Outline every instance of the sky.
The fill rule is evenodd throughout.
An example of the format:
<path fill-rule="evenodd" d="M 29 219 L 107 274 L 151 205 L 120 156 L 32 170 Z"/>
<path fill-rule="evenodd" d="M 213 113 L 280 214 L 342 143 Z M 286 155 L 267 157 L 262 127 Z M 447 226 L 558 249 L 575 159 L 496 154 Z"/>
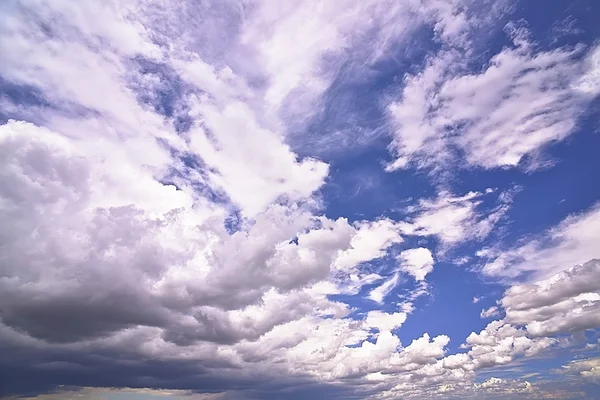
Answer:
<path fill-rule="evenodd" d="M 600 3 L 593 0 L 104 0 L 3 0 L 0 4 L 0 398 L 79 400 L 474 399 L 600 399 L 600 23 Z"/>

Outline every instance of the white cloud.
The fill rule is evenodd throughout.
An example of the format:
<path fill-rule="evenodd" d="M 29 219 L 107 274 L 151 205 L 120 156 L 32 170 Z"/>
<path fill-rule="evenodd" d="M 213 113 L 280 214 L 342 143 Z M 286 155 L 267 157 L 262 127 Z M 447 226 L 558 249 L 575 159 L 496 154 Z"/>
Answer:
<path fill-rule="evenodd" d="M 298 113 L 314 112 L 315 102 L 329 86 L 336 73 L 344 62 L 354 61 L 357 66 L 370 66 L 384 56 L 390 45 L 406 40 L 414 29 L 426 24 L 440 24 L 440 31 L 452 35 L 450 25 L 456 25 L 455 19 L 463 14 L 458 12 L 459 4 L 448 5 L 443 2 L 416 2 L 343 0 L 333 3 L 310 0 L 303 0 L 283 5 L 275 0 L 257 2 L 249 11 L 241 27 L 241 43 L 254 51 L 252 66 L 258 69 L 262 68 L 269 81 L 264 93 L 265 107 L 279 109 L 289 96 L 293 96 L 296 109 L 287 112 Z M 298 37 L 304 38 L 300 43 Z"/>
<path fill-rule="evenodd" d="M 281 136 L 259 125 L 251 109 L 244 103 L 233 101 L 221 108 L 208 104 L 198 104 L 192 108 L 192 114 L 202 126 L 194 127 L 188 134 L 190 141 L 190 149 L 200 156 L 214 172 L 209 173 L 211 181 L 224 189 L 234 202 L 240 206 L 245 216 L 252 217 L 283 196 L 292 201 L 297 201 L 309 198 L 323 183 L 328 173 L 328 166 L 324 163 L 313 159 L 299 160 L 283 142 Z"/>
<path fill-rule="evenodd" d="M 407 223 L 402 224 L 403 234 L 425 236 L 431 235 L 437 237 L 446 248 L 464 241 L 481 240 L 488 236 L 491 231 L 508 210 L 513 197 L 508 193 L 499 196 L 495 207 L 490 210 L 485 214 L 477 209 L 482 203 L 482 197 L 490 195 L 477 192 L 470 192 L 462 196 L 455 196 L 448 192 L 442 190 L 435 199 L 420 199 L 417 207 L 413 210 L 415 214 Z"/>
<path fill-rule="evenodd" d="M 568 374 L 574 374 L 590 380 L 597 383 L 600 383 L 600 358 L 589 358 L 587 359 L 575 360 L 570 362 L 562 367 L 562 372 Z"/>
<path fill-rule="evenodd" d="M 597 239 L 600 235 L 600 204 L 596 204 L 587 211 L 567 217 L 557 225 L 541 235 L 523 241 L 521 245 L 513 249 L 503 250 L 499 248 L 489 248 L 484 254 L 488 260 L 481 270 L 487 276 L 513 278 L 528 274 L 530 280 L 534 281 L 547 278 L 561 271 L 566 267 L 584 263 L 592 259 L 600 257 L 600 249 L 597 245 Z"/>
<path fill-rule="evenodd" d="M 423 281 L 426 275 L 433 270 L 434 260 L 430 250 L 423 248 L 404 250 L 399 256 L 397 260 L 401 263 L 400 269 L 413 277 L 416 281 Z"/>
<path fill-rule="evenodd" d="M 370 311 L 367 315 L 365 320 L 365 324 L 370 328 L 376 328 L 381 332 L 386 331 L 390 331 L 394 329 L 399 328 L 406 320 L 407 314 L 402 312 L 390 313 L 392 314 L 375 310 L 377 311 Z"/>
<path fill-rule="evenodd" d="M 584 61 L 584 73 L 574 84 L 575 89 L 580 91 L 590 96 L 594 96 L 600 93 L 600 46 L 597 46 L 590 51 Z"/>
<path fill-rule="evenodd" d="M 532 384 L 527 381 L 510 380 L 492 377 L 487 380 L 479 384 L 475 384 L 475 388 L 480 390 L 488 395 L 496 393 L 501 395 L 516 394 L 523 395 L 529 393 L 535 393 L 537 390 Z"/>
<path fill-rule="evenodd" d="M 429 23 L 439 40 L 462 44 L 474 18 L 459 1 L 395 2 L 223 2 L 129 2 L 114 0 L 100 3 L 23 1 L 17 6 L 1 5 L 13 14 L 0 27 L 1 74 L 6 82 L 39 92 L 39 105 L 17 104 L 2 97 L 1 110 L 15 117 L 0 126 L 0 207 L 2 255 L 0 259 L 0 366 L 31 371 L 40 368 L 106 375 L 106 385 L 182 385 L 196 389 L 212 388 L 221 394 L 197 395 L 201 399 L 227 398 L 233 386 L 241 398 L 244 390 L 273 385 L 328 384 L 365 395 L 419 398 L 430 389 L 473 387 L 476 367 L 502 363 L 516 355 L 533 355 L 551 345 L 551 339 L 524 337 L 525 330 L 508 325 L 470 336 L 470 353 L 448 354 L 449 336 L 422 334 L 405 347 L 395 333 L 416 309 L 412 302 L 429 291 L 425 279 L 435 263 L 430 250 L 422 247 L 403 251 L 397 269 L 384 279 L 363 264 L 388 256 L 393 246 L 403 242 L 402 235 L 435 236 L 445 246 L 486 238 L 511 202 L 502 198 L 487 216 L 480 208 L 484 196 L 493 196 L 493 191 L 456 196 L 444 191 L 433 199 L 419 201 L 408 223 L 382 219 L 354 223 L 321 215 L 319 190 L 327 180 L 329 165 L 316 159 L 298 156 L 288 144 L 288 125 L 293 118 L 308 119 L 336 73 L 335 68 L 348 60 L 369 69 L 407 32 Z M 368 296 L 382 305 L 400 281 L 400 270 L 414 276 L 418 286 L 397 305 L 398 311 L 357 310 L 329 295 L 358 293 L 366 285 L 382 281 Z M 177 117 L 188 118 L 187 129 L 178 129 Z M 130 393 L 152 395 L 168 393 L 130 389 Z M 236 227 L 231 227 L 231 214 L 240 213 Z M 188 395 L 174 389 L 170 395 Z M 91 394 L 104 396 L 102 388 Z M 76 379 L 76 372 L 62 378 Z"/>
<path fill-rule="evenodd" d="M 356 232 L 351 239 L 350 248 L 340 253 L 335 262 L 335 267 L 343 271 L 351 269 L 361 263 L 382 257 L 386 254 L 386 249 L 392 245 L 403 241 L 400 233 L 401 229 L 400 225 L 388 219 L 382 219 L 372 222 L 367 221 L 359 222 L 356 226 Z"/>
<path fill-rule="evenodd" d="M 383 303 L 385 299 L 397 285 L 399 278 L 398 274 L 395 273 L 379 286 L 369 292 L 369 298 L 379 303 Z"/>
<path fill-rule="evenodd" d="M 560 48 L 546 52 L 537 50 L 523 29 L 509 25 L 507 30 L 513 38 L 514 46 L 505 48 L 492 58 L 483 72 L 475 73 L 466 70 L 465 54 L 461 51 L 443 50 L 431 60 L 420 74 L 407 76 L 401 99 L 389 105 L 389 112 L 395 131 L 392 148 L 396 158 L 388 169 L 406 168 L 409 164 L 418 167 L 440 167 L 455 161 L 454 152 L 464 152 L 465 165 L 493 168 L 517 166 L 525 156 L 535 157 L 537 152 L 547 144 L 565 139 L 574 131 L 579 114 L 598 92 L 598 85 L 595 84 L 597 49 L 591 49 L 586 61 L 578 60 L 583 48 Z M 536 168 L 535 158 L 529 167 Z"/>
<path fill-rule="evenodd" d="M 529 334 L 539 336 L 547 336 L 557 333 L 576 332 L 594 328 L 600 325 L 600 260 L 591 260 L 584 264 L 569 268 L 547 279 L 530 284 L 515 285 L 507 290 L 501 301 L 502 306 L 506 311 L 506 321 L 525 326 Z"/>
<path fill-rule="evenodd" d="M 500 315 L 500 312 L 497 306 L 492 306 L 487 309 L 482 309 L 480 316 L 482 319 L 486 319 L 495 317 Z"/>
<path fill-rule="evenodd" d="M 527 332 L 513 325 L 505 323 L 502 319 L 488 324 L 486 328 L 479 333 L 472 332 L 467 338 L 463 348 L 469 348 L 468 355 L 472 357 L 473 362 L 476 368 L 488 367 L 507 364 L 511 362 L 518 356 L 532 356 L 546 350 L 556 343 L 555 339 L 545 337 L 535 338 L 527 337 Z"/>
<path fill-rule="evenodd" d="M 564 334 L 575 334 L 597 327 L 600 323 L 598 319 L 600 300 L 600 288 L 597 276 L 600 270 L 600 261 L 592 260 L 584 264 L 569 268 L 547 279 L 530 284 L 516 284 L 509 288 L 498 303 L 506 313 L 505 318 L 489 323 L 485 329 L 478 333 L 471 333 L 461 348 L 469 348 L 468 355 L 472 358 L 475 368 L 489 367 L 508 364 L 521 356 L 529 357 L 538 354 L 560 343 L 555 335 Z M 500 315 L 500 307 L 493 306 L 481 312 L 481 319 Z"/>

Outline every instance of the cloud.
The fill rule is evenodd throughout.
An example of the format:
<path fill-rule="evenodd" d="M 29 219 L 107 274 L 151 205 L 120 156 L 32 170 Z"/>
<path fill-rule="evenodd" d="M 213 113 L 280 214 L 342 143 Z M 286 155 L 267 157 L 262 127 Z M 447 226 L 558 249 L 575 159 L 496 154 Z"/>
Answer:
<path fill-rule="evenodd" d="M 547 279 L 531 284 L 516 285 L 507 290 L 501 301 L 501 305 L 506 311 L 506 321 L 526 326 L 527 330 L 531 335 L 546 336 L 558 333 L 576 332 L 597 327 L 600 323 L 600 260 L 592 260 L 583 264 L 569 268 Z"/>
<path fill-rule="evenodd" d="M 382 219 L 374 222 L 363 221 L 356 224 L 356 231 L 351 240 L 349 249 L 340 253 L 335 262 L 335 267 L 343 271 L 351 269 L 364 262 L 379 258 L 385 255 L 388 248 L 394 244 L 401 243 L 403 239 L 400 234 L 402 226 L 389 219 Z"/>
<path fill-rule="evenodd" d="M 399 280 L 399 277 L 397 273 L 395 273 L 383 283 L 379 286 L 369 292 L 369 298 L 379 303 L 383 303 L 386 298 L 396 286 Z"/>
<path fill-rule="evenodd" d="M 406 313 L 402 313 L 400 312 L 391 314 L 382 312 L 377 310 L 375 311 L 370 311 L 367 315 L 365 322 L 367 326 L 378 329 L 380 332 L 386 331 L 390 331 L 394 329 L 398 328 L 406 321 L 407 315 Z"/>
<path fill-rule="evenodd" d="M 211 170 L 208 174 L 212 182 L 222 188 L 241 209 L 244 216 L 252 217 L 283 196 L 291 201 L 299 201 L 307 198 L 323 184 L 328 172 L 328 166 L 322 162 L 314 159 L 299 160 L 283 142 L 280 135 L 259 126 L 250 108 L 243 103 L 234 101 L 221 107 L 217 107 L 197 101 L 201 104 L 192 104 L 192 115 L 199 125 L 193 126 L 187 134 L 190 141 L 190 149 L 200 156 Z M 271 149 L 265 153 L 264 148 Z M 253 157 L 252 161 L 245 157 Z"/>
<path fill-rule="evenodd" d="M 4 167 L 0 177 L 0 200 L 3 225 L 2 236 L 0 334 L 2 376 L 30 375 L 43 368 L 46 378 L 24 389 L 16 378 L 2 391 L 50 390 L 57 384 L 89 386 L 91 376 L 103 376 L 98 385 L 116 387 L 141 386 L 152 388 L 177 386 L 181 389 L 226 392 L 232 388 L 268 388 L 269 377 L 284 376 L 292 387 L 300 382 L 329 382 L 346 377 L 361 377 L 385 368 L 387 361 L 403 352 L 399 338 L 389 331 L 403 324 L 408 313 L 372 311 L 361 322 L 349 317 L 350 307 L 327 296 L 352 287 L 356 290 L 374 278 L 359 265 L 385 255 L 389 247 L 402 241 L 400 226 L 389 219 L 351 224 L 344 218 L 333 220 L 321 215 L 316 192 L 325 181 L 329 167 L 318 159 L 299 158 L 287 144 L 275 113 L 256 106 L 261 90 L 231 68 L 209 65 L 182 40 L 162 36 L 173 26 L 151 31 L 146 25 L 154 16 L 143 5 L 126 7 L 116 2 L 105 5 L 66 7 L 62 2 L 35 7 L 33 3 L 14 10 L 13 24 L 3 25 L 3 78 L 15 85 L 35 87 L 53 106 L 39 105 L 41 111 L 29 121 L 9 120 L 0 127 L 0 153 Z M 288 89 L 274 79 L 264 93 L 274 104 L 282 101 Z M 419 358 L 413 347 L 409 346 L 404 358 Z M 373 328 L 380 330 L 374 342 L 367 341 Z M 239 214 L 235 228 L 227 225 L 235 212 Z M 24 47 L 36 48 L 35 53 L 21 53 Z M 447 342 L 434 338 L 436 348 Z M 94 15 L 102 15 L 102 24 L 97 24 Z M 281 65 L 268 73 L 278 74 Z M 305 70 L 289 72 L 301 76 Z M 183 130 L 180 117 L 187 121 Z"/>
<path fill-rule="evenodd" d="M 516 284 L 507 289 L 503 297 L 498 302 L 506 314 L 504 318 L 489 323 L 483 331 L 470 333 L 461 348 L 468 349 L 469 362 L 477 369 L 503 365 L 513 362 L 517 357 L 530 357 L 543 352 L 559 344 L 558 335 L 575 334 L 598 326 L 598 288 L 596 276 L 600 263 L 595 259 L 584 264 L 569 268 L 550 278 L 530 284 Z M 497 306 L 493 306 L 481 311 L 481 318 L 488 318 L 500 315 L 501 309 Z"/>
<path fill-rule="evenodd" d="M 488 318 L 498 316 L 504 311 L 506 317 L 489 323 L 486 328 L 478 333 L 472 332 L 461 347 L 470 349 L 467 354 L 472 358 L 475 368 L 481 368 L 507 364 L 522 356 L 531 357 L 559 344 L 557 335 L 573 334 L 598 327 L 598 286 L 596 277 L 600 264 L 596 259 L 586 263 L 569 268 L 547 279 L 528 284 L 516 284 L 508 288 L 497 305 L 481 311 L 480 318 Z"/>
<path fill-rule="evenodd" d="M 272 1 L 179 2 L 114 1 L 76 3 L 35 1 L 1 4 L 0 9 L 9 16 L 0 23 L 1 85 L 12 93 L 0 98 L 0 395 L 72 395 L 66 388 L 83 388 L 73 395 L 105 396 L 122 394 L 161 397 L 171 395 L 193 399 L 281 398 L 281 393 L 306 397 L 423 398 L 424 394 L 504 392 L 522 387 L 519 381 L 474 383 L 478 369 L 541 353 L 556 343 L 517 314 L 542 305 L 526 305 L 518 294 L 533 288 L 516 286 L 508 291 L 503 301 L 507 317 L 466 339 L 468 351 L 449 355 L 450 336 L 442 333 L 417 332 L 406 344 L 398 332 L 417 309 L 412 302 L 429 291 L 429 279 L 435 262 L 432 252 L 485 239 L 508 211 L 513 193 L 494 190 L 457 195 L 449 189 L 416 201 L 404 222 L 382 217 L 356 221 L 333 216 L 325 209 L 322 189 L 331 180 L 329 163 L 298 152 L 291 137 L 299 131 L 319 130 L 310 123 L 326 101 L 333 83 L 347 78 L 346 84 L 374 75 L 394 46 L 413 45 L 413 35 L 421 29 L 432 29 L 434 42 L 463 46 L 478 24 L 487 21 L 474 4 L 452 1 L 342 1 L 340 4 L 307 0 L 288 4 Z M 503 52 L 472 86 L 480 89 L 496 67 L 509 78 L 524 70 L 507 70 L 501 55 L 533 68 L 532 77 L 559 72 L 541 57 L 536 71 L 536 53 L 521 42 Z M 567 72 L 581 68 L 580 79 L 568 90 L 594 94 L 594 56 L 577 62 L 570 60 L 575 53 L 557 49 L 553 56 L 565 56 Z M 450 77 L 441 115 L 468 103 L 456 87 L 470 80 L 466 73 Z M 585 305 L 569 285 L 553 288 L 551 297 L 572 300 L 582 313 L 593 304 L 586 292 Z M 396 293 L 403 271 L 417 281 L 412 290 L 401 297 Z M 391 269 L 376 269 L 376 262 L 398 261 Z M 441 246 L 424 248 L 427 238 L 434 237 Z M 531 324 L 544 322 L 537 313 Z M 574 219 L 564 225 L 565 230 L 578 222 Z M 486 200 L 496 203 L 486 211 Z M 339 73 L 345 67 L 352 78 Z"/>
<path fill-rule="evenodd" d="M 568 374 L 574 374 L 596 382 L 600 382 L 600 358 L 587 358 L 589 359 L 575 360 L 570 362 L 562 367 L 562 372 Z"/>
<path fill-rule="evenodd" d="M 496 306 L 492 306 L 487 309 L 482 309 L 480 316 L 483 319 L 491 318 L 496 317 L 500 315 L 500 312 Z"/>
<path fill-rule="evenodd" d="M 528 337 L 525 330 L 509 324 L 502 320 L 498 320 L 488 324 L 485 329 L 478 333 L 472 332 L 467 338 L 464 345 L 461 347 L 470 349 L 467 354 L 472 358 L 475 368 L 481 368 L 501 365 L 505 365 L 511 362 L 518 356 L 533 356 L 546 350 L 556 343 L 555 339 L 546 337 L 534 338 Z"/>
<path fill-rule="evenodd" d="M 316 217 L 296 203 L 309 200 L 328 172 L 325 164 L 312 160 L 298 161 L 279 135 L 258 126 L 250 108 L 225 96 L 195 101 L 191 116 L 213 136 L 198 149 L 196 141 L 205 136 L 194 124 L 182 140 L 168 120 L 139 103 L 122 76 L 130 56 L 161 58 L 163 50 L 149 39 L 146 31 L 130 21 L 135 15 L 113 21 L 103 8 L 64 8 L 58 3 L 31 11 L 40 19 L 52 14 L 65 24 L 38 31 L 23 22 L 24 10 L 16 11 L 14 25 L 2 25 L 10 36 L 36 47 L 38 56 L 6 57 L 4 77 L 20 84 L 36 85 L 57 104 L 76 104 L 84 113 L 71 114 L 47 108 L 36 122 L 49 127 L 14 120 L 2 125 L 1 154 L 6 168 L 1 176 L 4 257 L 0 268 L 11 279 L 1 281 L 5 300 L 0 313 L 4 324 L 38 339 L 66 343 L 100 339 L 136 327 L 157 328 L 164 339 L 183 345 L 205 340 L 230 343 L 259 335 L 296 314 L 290 310 L 289 316 L 269 314 L 274 291 L 291 292 L 328 277 L 329 267 L 339 250 L 348 248 L 352 230 L 342 219 L 337 223 Z M 223 190 L 251 221 L 244 221 L 240 234 L 229 235 L 224 227 L 230 206 L 214 203 L 194 190 L 201 185 Z M 230 134 L 242 135 L 249 128 L 270 148 L 270 160 L 243 161 L 241 149 Z M 211 93 L 237 85 L 235 77 L 207 68 L 194 89 Z M 102 26 L 86 25 L 79 36 L 70 36 L 70 30 L 96 12 L 107 17 Z M 254 319 L 247 307 L 261 300 L 266 304 L 255 312 L 272 316 Z M 99 51 L 86 47 L 97 36 L 111 45 Z M 188 163 L 194 157 L 202 159 L 203 170 L 190 171 Z M 230 278 L 239 265 L 245 265 L 246 277 Z M 279 176 L 270 175 L 252 168 L 262 165 Z M 274 204 L 284 193 L 288 206 Z M 208 151 L 217 144 L 218 158 Z M 240 327 L 239 320 L 249 320 L 250 326 Z M 323 229 L 301 232 L 319 224 Z M 112 20 L 115 30 L 103 30 Z M 95 77 L 96 83 L 84 78 L 87 74 Z M 323 246 L 333 246 L 327 256 Z M 281 269 L 293 264 L 303 268 Z M 135 44 L 122 42 L 128 36 Z M 180 59 L 175 68 L 186 64 Z M 229 160 L 227 154 L 239 155 Z M 287 243 L 296 236 L 297 243 Z"/>
<path fill-rule="evenodd" d="M 486 250 L 484 259 L 488 259 L 482 269 L 483 274 L 492 277 L 499 277 L 514 278 L 526 275 L 533 281 L 547 278 L 562 271 L 565 267 L 583 263 L 600 256 L 596 239 L 600 233 L 600 205 L 596 204 L 586 211 L 567 217 L 556 226 L 537 236 L 523 240 L 521 245 L 511 249 L 490 248 Z"/>
<path fill-rule="evenodd" d="M 481 240 L 487 237 L 493 228 L 503 217 L 508 210 L 512 201 L 512 195 L 508 193 L 499 196 L 496 205 L 490 210 L 483 212 L 478 209 L 482 204 L 483 197 L 491 193 L 484 194 L 477 192 L 470 192 L 462 196 L 456 196 L 446 191 L 441 191 L 434 199 L 420 199 L 417 206 L 409 210 L 415 215 L 402 225 L 405 235 L 432 236 L 437 237 L 445 248 L 471 240 Z"/>
<path fill-rule="evenodd" d="M 427 284 L 424 280 L 426 275 L 433 270 L 434 261 L 430 249 L 422 248 L 404 250 L 397 257 L 398 266 L 394 268 L 391 275 L 380 285 L 370 291 L 368 297 L 378 303 L 383 303 L 387 296 L 396 288 L 400 281 L 400 272 L 406 273 L 412 276 L 419 284 L 415 290 L 408 296 L 406 307 L 412 309 L 412 301 L 421 296 L 428 293 L 428 288 Z"/>
<path fill-rule="evenodd" d="M 440 168 L 456 160 L 457 156 L 465 160 L 465 166 L 474 166 L 488 169 L 517 166 L 528 156 L 531 169 L 537 167 L 535 158 L 540 150 L 550 143 L 563 140 L 574 132 L 579 115 L 598 93 L 596 48 L 568 47 L 545 51 L 537 49 L 524 28 L 509 23 L 505 29 L 513 41 L 513 46 L 506 47 L 492 57 L 482 72 L 474 73 L 468 70 L 464 52 L 456 49 L 444 49 L 430 59 L 422 73 L 406 76 L 401 98 L 389 105 L 389 113 L 394 131 L 392 150 L 396 160 L 387 168 L 391 170 L 413 166 L 419 168 Z M 586 51 L 588 55 L 582 62 L 580 55 Z"/>
<path fill-rule="evenodd" d="M 430 250 L 423 248 L 404 250 L 398 257 L 401 264 L 401 269 L 413 277 L 416 281 L 423 281 L 426 275 L 433 270 L 434 260 Z"/>
<path fill-rule="evenodd" d="M 11 122 L 2 126 L 1 153 L 6 167 L 1 183 L 5 229 L 3 233 L 4 257 L 0 268 L 13 279 L 2 280 L 3 294 L 2 319 L 6 324 L 24 331 L 35 337 L 55 341 L 74 341 L 106 335 L 130 327 L 139 325 L 178 329 L 196 329 L 195 340 L 235 340 L 256 331 L 232 332 L 229 311 L 254 303 L 274 287 L 284 291 L 295 290 L 328 277 L 330 266 L 338 251 L 349 247 L 352 229 L 344 220 L 325 222 L 325 227 L 297 235 L 297 244 L 284 242 L 301 230 L 318 222 L 306 211 L 274 206 L 257 218 L 248 230 L 229 236 L 223 224 L 224 214 L 208 204 L 199 213 L 188 207 L 194 201 L 183 192 L 160 184 L 147 174 L 126 175 L 126 164 L 120 165 L 120 175 L 92 161 L 71 141 L 60 134 L 25 123 Z M 145 209 L 143 201 L 137 201 L 135 206 L 126 204 L 143 189 L 153 201 Z M 115 189 L 121 185 L 124 196 L 104 198 L 104 187 L 109 181 Z M 246 265 L 247 278 L 238 270 L 239 281 L 230 279 L 241 262 Z M 213 324 L 213 334 L 201 327 Z M 190 276 L 203 277 L 202 281 L 189 281 Z M 194 319 L 179 313 L 189 311 Z M 210 307 L 224 308 L 226 314 Z M 231 248 L 235 248 L 235 258 L 231 258 Z M 256 240 L 247 242 L 248 234 Z M 167 338 L 175 337 L 169 332 L 165 332 Z"/>

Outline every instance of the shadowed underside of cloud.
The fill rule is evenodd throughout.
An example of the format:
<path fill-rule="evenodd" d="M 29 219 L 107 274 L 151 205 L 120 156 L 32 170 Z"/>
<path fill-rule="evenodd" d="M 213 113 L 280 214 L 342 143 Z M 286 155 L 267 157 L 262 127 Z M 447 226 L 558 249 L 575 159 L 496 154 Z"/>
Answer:
<path fill-rule="evenodd" d="M 545 49 L 538 47 L 526 29 L 508 21 L 513 4 L 509 1 L 258 1 L 188 2 L 170 1 L 47 2 L 30 0 L 0 4 L 0 353 L 0 395 L 99 398 L 129 394 L 160 398 L 237 399 L 294 398 L 536 398 L 558 394 L 578 399 L 581 382 L 597 384 L 597 358 L 564 362 L 563 391 L 522 377 L 479 379 L 481 371 L 550 354 L 573 337 L 598 328 L 600 300 L 597 205 L 566 218 L 545 233 L 525 238 L 515 247 L 489 241 L 501 237 L 519 187 L 494 188 L 492 183 L 462 192 L 426 173 L 450 176 L 464 167 L 486 169 L 518 167 L 529 156 L 531 172 L 542 165 L 534 161 L 544 147 L 574 134 L 579 120 L 600 90 L 597 46 L 582 44 Z M 410 172 L 435 190 L 402 194 L 407 201 L 397 217 L 381 216 L 372 219 L 332 218 L 325 192 L 337 160 L 316 157 L 352 148 L 364 151 L 383 137 L 388 142 L 376 157 L 383 175 Z M 458 248 L 464 260 L 478 260 L 470 272 L 505 283 L 505 295 L 474 314 L 473 332 L 467 338 L 421 329 L 401 340 L 404 324 L 418 313 L 423 299 L 434 299 L 436 282 Z M 345 132 L 318 131 L 318 123 L 336 103 L 336 84 L 358 97 L 357 88 L 381 78 L 381 66 L 397 63 L 416 41 L 423 41 L 424 59 L 408 60 L 387 89 L 375 86 L 364 95 L 377 116 L 363 124 L 357 110 L 343 110 L 359 127 L 338 143 Z M 479 46 L 503 28 L 512 41 L 477 68 Z M 481 318 L 498 318 L 482 329 Z M 450 340 L 462 347 L 451 351 Z"/>

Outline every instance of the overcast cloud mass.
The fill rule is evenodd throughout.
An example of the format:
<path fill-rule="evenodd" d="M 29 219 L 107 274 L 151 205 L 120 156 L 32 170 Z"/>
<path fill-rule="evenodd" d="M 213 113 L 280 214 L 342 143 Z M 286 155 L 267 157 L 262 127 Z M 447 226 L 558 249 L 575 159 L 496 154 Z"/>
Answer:
<path fill-rule="evenodd" d="M 600 35 L 600 3 L 593 0 L 296 0 L 3 0 L 0 6 L 0 398 L 111 400 L 150 399 L 231 400 L 298 399 L 600 399 Z"/>

